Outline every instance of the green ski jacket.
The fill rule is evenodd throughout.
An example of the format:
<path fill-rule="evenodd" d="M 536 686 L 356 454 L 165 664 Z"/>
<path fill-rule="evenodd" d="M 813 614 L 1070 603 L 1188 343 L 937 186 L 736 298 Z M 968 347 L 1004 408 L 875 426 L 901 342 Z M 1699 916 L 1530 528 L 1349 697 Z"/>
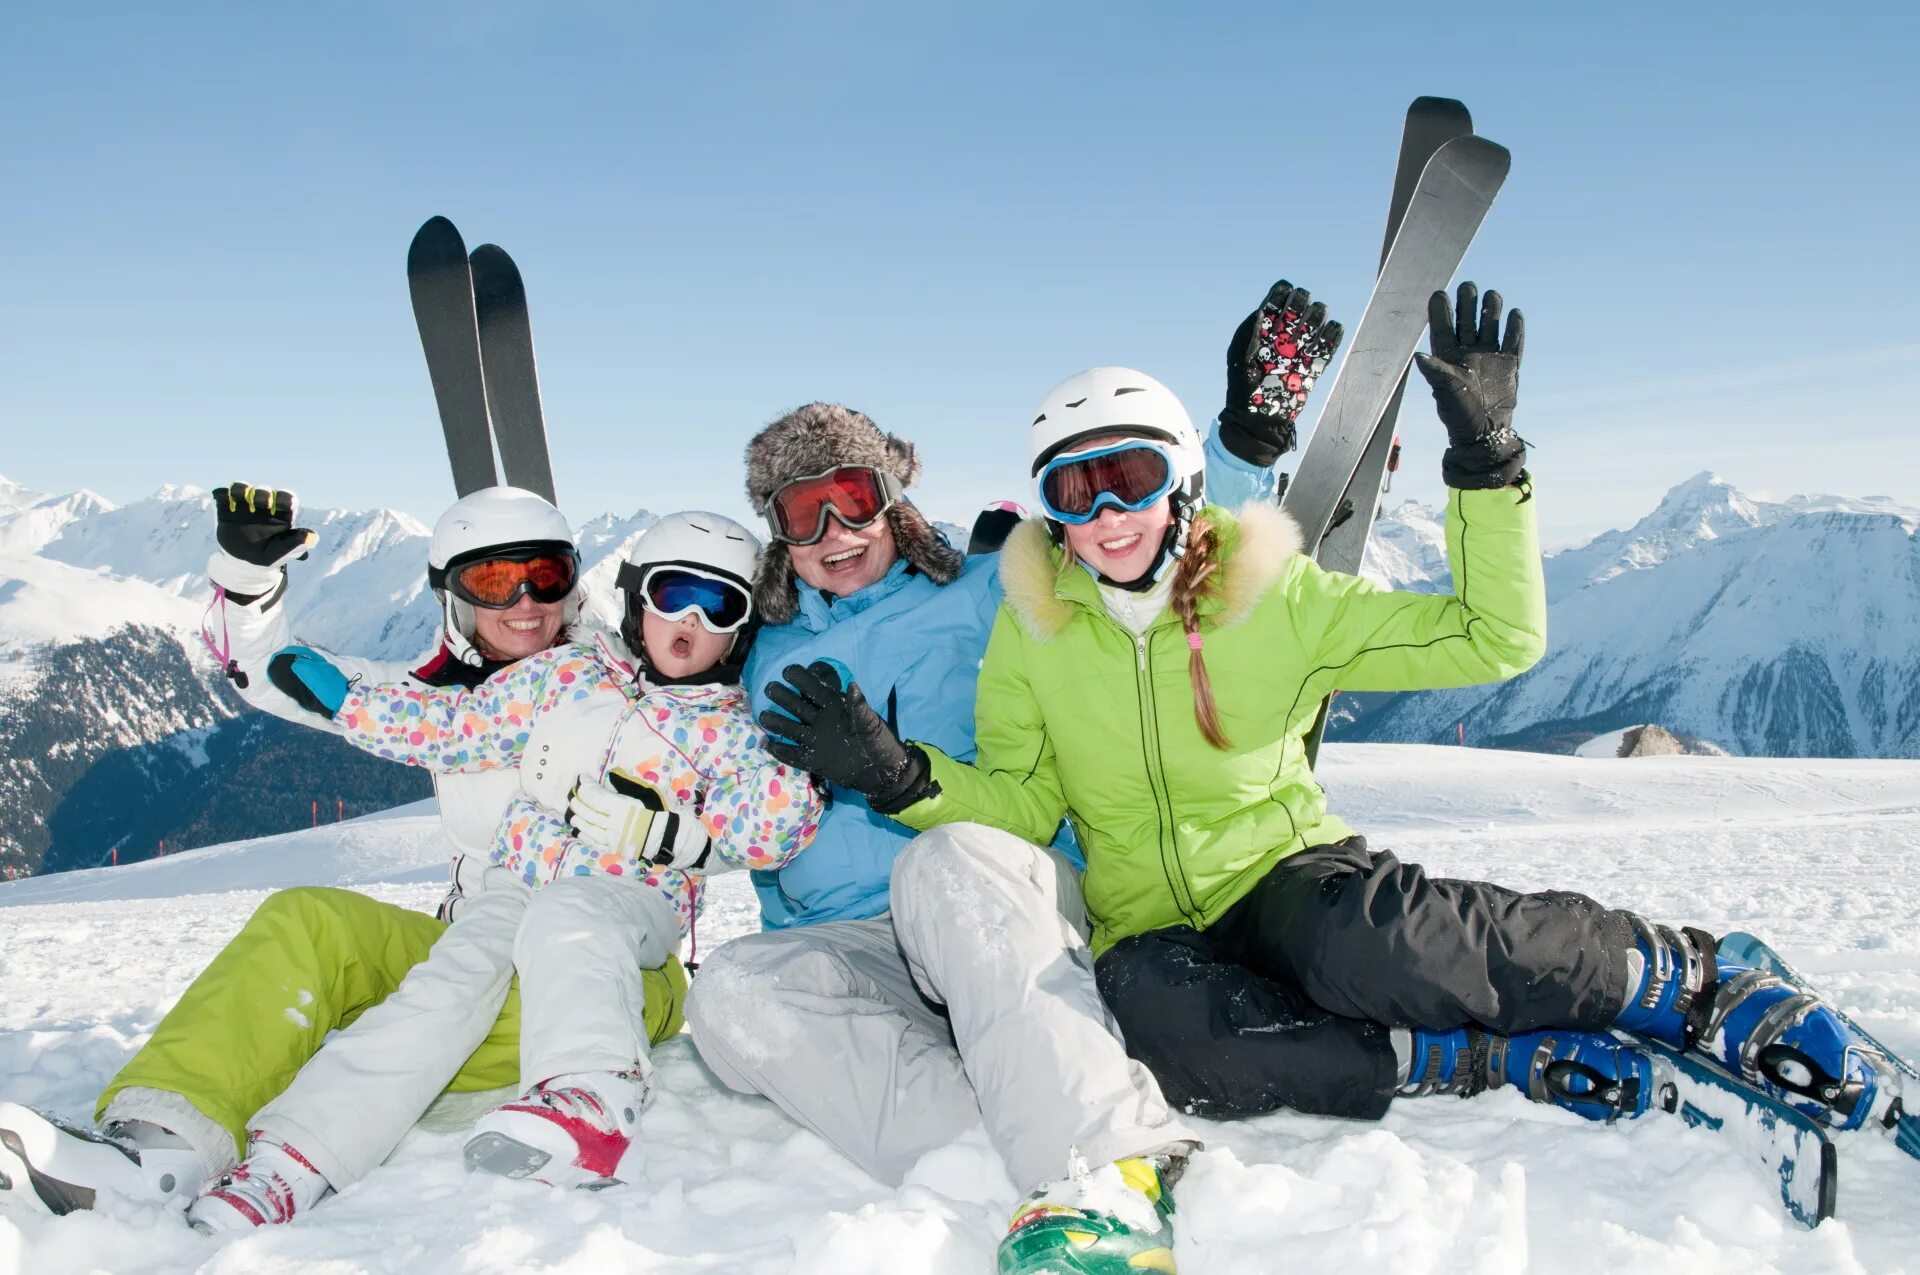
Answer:
<path fill-rule="evenodd" d="M 1450 492 L 1445 525 L 1455 595 L 1387 591 L 1355 576 L 1324 571 L 1303 554 L 1293 521 L 1272 505 L 1207 511 L 1221 534 L 1217 586 L 1198 603 L 1203 654 L 1230 751 L 1213 749 L 1198 729 L 1188 668 L 1189 642 L 1170 609 L 1139 637 L 1109 616 L 1092 575 L 1078 566 L 1061 571 L 1062 556 L 1037 519 L 1018 526 L 1001 553 L 1005 595 L 981 670 L 976 703 L 977 761 L 963 765 L 925 744 L 937 790 L 894 817 L 918 830 L 961 820 L 991 825 L 1044 845 L 1064 814 L 1071 818 L 1088 861 L 1084 882 L 1096 955 L 1123 937 L 1170 926 L 1208 927 L 1288 854 L 1351 835 L 1345 824 L 1329 814 L 1303 747 L 1322 698 L 1334 689 L 1388 691 L 1452 687 L 1510 678 L 1532 665 L 1544 652 L 1546 604 L 1530 482 L 1510 489 Z"/>

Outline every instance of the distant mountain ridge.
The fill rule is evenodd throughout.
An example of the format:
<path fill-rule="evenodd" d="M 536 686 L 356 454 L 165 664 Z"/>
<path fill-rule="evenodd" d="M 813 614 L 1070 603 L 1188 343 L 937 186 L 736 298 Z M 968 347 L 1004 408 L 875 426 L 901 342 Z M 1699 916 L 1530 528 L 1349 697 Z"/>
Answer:
<path fill-rule="evenodd" d="M 1636 524 L 1546 558 L 1550 649 L 1538 666 L 1507 684 L 1439 692 L 1365 697 L 1329 733 L 1342 739 L 1447 743 L 1463 728 L 1468 742 L 1501 747 L 1571 748 L 1577 737 L 1650 721 L 1750 756 L 1920 757 L 1920 511 L 1876 497 L 1800 496 L 1784 501 L 1759 501 L 1705 472 L 1671 488 L 1656 509 Z"/>
<path fill-rule="evenodd" d="M 1544 560 L 1550 606 L 1550 652 L 1533 671 L 1505 685 L 1399 695 L 1341 695 L 1329 733 L 1334 739 L 1452 743 L 1463 727 L 1469 743 L 1567 752 L 1590 736 L 1649 721 L 1747 755 L 1920 756 L 1920 549 L 1920 512 L 1883 498 L 1815 496 L 1759 501 L 1708 473 L 1677 484 L 1644 519 Z M 162 835 L 195 843 L 302 826 L 313 802 L 331 795 L 358 811 L 420 794 L 423 776 L 365 760 L 339 743 L 241 711 L 198 636 L 209 596 L 203 571 L 214 541 L 210 493 L 174 484 L 120 507 L 89 491 L 47 496 L 0 478 L 0 704 L 10 720 L 0 740 L 0 873 L 93 862 L 118 837 L 131 855 L 149 854 Z M 408 659 L 431 649 L 440 615 L 423 577 L 429 529 L 398 511 L 305 509 L 300 520 L 320 534 L 309 560 L 293 564 L 286 601 L 296 634 L 321 646 L 376 658 Z M 1385 586 L 1431 592 L 1449 589 L 1441 511 L 1405 501 L 1376 522 L 1362 572 Z M 592 517 L 578 526 L 591 619 L 609 627 L 618 621 L 613 578 L 622 557 L 656 514 Z M 271 778 L 256 761 L 239 798 L 247 758 L 263 749 L 277 761 Z M 70 680 L 106 689 L 70 694 Z"/>

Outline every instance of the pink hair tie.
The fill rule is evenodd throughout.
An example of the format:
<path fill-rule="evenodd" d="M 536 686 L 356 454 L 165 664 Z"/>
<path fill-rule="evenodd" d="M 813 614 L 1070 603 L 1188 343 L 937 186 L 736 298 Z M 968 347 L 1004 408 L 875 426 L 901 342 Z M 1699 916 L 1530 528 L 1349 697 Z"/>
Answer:
<path fill-rule="evenodd" d="M 1201 634 L 1196 631 L 1187 633 L 1187 642 L 1191 651 L 1198 652 L 1202 650 L 1203 644 L 1203 639 Z"/>

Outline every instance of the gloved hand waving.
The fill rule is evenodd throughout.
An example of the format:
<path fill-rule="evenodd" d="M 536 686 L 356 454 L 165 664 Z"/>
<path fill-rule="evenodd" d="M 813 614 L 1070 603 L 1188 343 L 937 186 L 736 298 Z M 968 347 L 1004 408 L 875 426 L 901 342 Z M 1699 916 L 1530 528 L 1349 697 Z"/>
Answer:
<path fill-rule="evenodd" d="M 1462 490 L 1501 488 L 1517 482 L 1525 466 L 1527 444 L 1513 430 L 1512 417 L 1517 395 L 1518 372 L 1524 345 L 1524 320 L 1518 309 L 1509 314 L 1504 339 L 1500 331 L 1502 298 L 1490 289 L 1481 300 L 1474 282 L 1459 285 L 1457 307 L 1450 307 L 1445 291 L 1435 291 L 1428 302 L 1432 354 L 1415 353 L 1415 362 L 1432 387 L 1438 414 L 1449 431 L 1450 445 L 1443 458 L 1443 477 L 1448 486 Z"/>
<path fill-rule="evenodd" d="M 1295 446 L 1297 420 L 1316 381 L 1325 370 L 1343 336 L 1341 324 L 1326 320 L 1327 306 L 1310 302 L 1310 293 L 1283 280 L 1274 283 L 1263 303 L 1238 326 L 1228 346 L 1226 400 L 1220 415 L 1222 443 L 1239 458 L 1266 469 Z"/>

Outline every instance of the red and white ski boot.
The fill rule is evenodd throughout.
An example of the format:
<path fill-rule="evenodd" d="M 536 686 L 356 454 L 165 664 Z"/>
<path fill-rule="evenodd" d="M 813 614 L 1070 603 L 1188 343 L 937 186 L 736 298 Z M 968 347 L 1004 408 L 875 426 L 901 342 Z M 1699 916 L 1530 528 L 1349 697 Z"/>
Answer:
<path fill-rule="evenodd" d="M 296 1149 L 255 1131 L 245 1161 L 207 1187 L 188 1209 L 187 1220 L 197 1230 L 209 1233 L 249 1230 L 264 1226 L 285 1224 L 333 1192 L 331 1186 L 318 1169 Z"/>
<path fill-rule="evenodd" d="M 520 1098 L 496 1108 L 478 1121 L 475 1133 L 464 1146 L 467 1168 L 513 1178 L 531 1178 L 554 1186 L 598 1189 L 618 1184 L 619 1163 L 636 1141 L 639 1118 L 651 1092 L 647 1077 L 638 1073 L 589 1072 L 556 1076 L 536 1085 Z"/>

